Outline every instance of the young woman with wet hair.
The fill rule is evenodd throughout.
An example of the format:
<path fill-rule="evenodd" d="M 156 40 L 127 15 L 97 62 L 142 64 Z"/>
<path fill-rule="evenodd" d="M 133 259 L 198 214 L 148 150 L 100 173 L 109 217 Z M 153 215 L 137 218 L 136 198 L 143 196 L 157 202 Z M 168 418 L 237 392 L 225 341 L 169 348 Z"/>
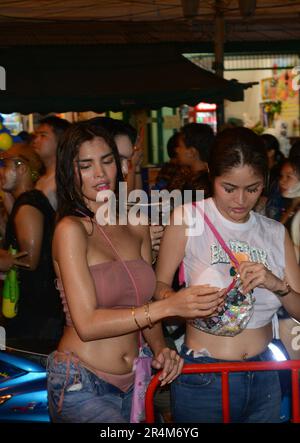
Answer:
<path fill-rule="evenodd" d="M 66 316 L 66 326 L 57 350 L 48 357 L 48 387 L 49 409 L 53 422 L 129 422 L 134 376 L 133 363 L 138 354 L 140 331 L 153 351 L 152 367 L 162 369 L 161 384 L 170 383 L 181 372 L 182 360 L 176 352 L 166 347 L 161 329 L 160 320 L 165 317 L 181 315 L 191 318 L 208 315 L 216 311 L 220 302 L 220 295 L 215 288 L 200 288 L 186 289 L 171 301 L 167 300 L 150 303 L 155 287 L 155 278 L 151 265 L 151 247 L 148 225 L 120 225 L 118 217 L 110 223 L 99 225 L 96 214 L 105 202 L 109 190 L 118 194 L 118 185 L 122 179 L 120 160 L 115 142 L 105 130 L 87 121 L 74 124 L 64 134 L 57 152 L 57 169 L 58 223 L 55 230 L 53 244 L 53 256 L 58 285 Z"/>

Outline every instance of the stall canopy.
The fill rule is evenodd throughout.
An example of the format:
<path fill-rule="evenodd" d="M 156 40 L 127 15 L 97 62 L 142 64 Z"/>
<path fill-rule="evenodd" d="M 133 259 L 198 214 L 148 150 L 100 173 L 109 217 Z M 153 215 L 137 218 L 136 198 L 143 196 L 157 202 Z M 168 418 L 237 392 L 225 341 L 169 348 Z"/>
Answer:
<path fill-rule="evenodd" d="M 116 111 L 125 109 L 144 108 L 155 109 L 164 106 L 174 107 L 184 103 L 194 105 L 200 101 L 215 102 L 225 99 L 236 101 L 243 100 L 244 86 L 235 81 L 228 81 L 196 66 L 172 49 L 149 46 L 109 46 L 105 45 L 71 46 L 37 46 L 9 47 L 0 49 L 0 65 L 5 69 L 6 83 L 6 90 L 0 90 L 0 113 L 20 112 L 24 114 L 33 112 L 46 113 L 50 112 L 89 111 L 102 112 L 109 109 Z"/>

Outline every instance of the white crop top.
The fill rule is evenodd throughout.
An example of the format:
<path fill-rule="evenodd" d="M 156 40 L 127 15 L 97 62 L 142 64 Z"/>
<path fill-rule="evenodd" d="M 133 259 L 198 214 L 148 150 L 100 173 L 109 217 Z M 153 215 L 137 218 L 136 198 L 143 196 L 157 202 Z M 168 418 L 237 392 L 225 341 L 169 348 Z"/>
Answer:
<path fill-rule="evenodd" d="M 284 276 L 285 262 L 284 239 L 285 233 L 284 226 L 278 222 L 251 211 L 249 219 L 246 223 L 235 223 L 224 218 L 216 207 L 213 199 L 209 198 L 196 204 L 202 205 L 205 212 L 226 243 L 233 252 L 245 252 L 250 257 L 250 261 L 262 263 L 278 277 L 282 279 Z M 184 266 L 185 279 L 187 286 L 201 284 L 209 284 L 222 288 L 228 287 L 232 279 L 229 272 L 231 267 L 229 257 L 224 251 L 207 225 L 203 225 L 203 232 L 197 235 L 192 227 L 194 217 L 201 217 L 200 212 L 195 213 L 196 208 L 193 208 L 191 203 L 184 206 L 189 227 L 186 232 L 189 236 L 186 244 L 185 255 L 183 262 Z M 262 327 L 271 322 L 281 304 L 279 298 L 270 291 L 262 288 L 255 288 L 254 295 L 256 300 L 254 304 L 254 312 L 247 326 L 248 330 Z"/>

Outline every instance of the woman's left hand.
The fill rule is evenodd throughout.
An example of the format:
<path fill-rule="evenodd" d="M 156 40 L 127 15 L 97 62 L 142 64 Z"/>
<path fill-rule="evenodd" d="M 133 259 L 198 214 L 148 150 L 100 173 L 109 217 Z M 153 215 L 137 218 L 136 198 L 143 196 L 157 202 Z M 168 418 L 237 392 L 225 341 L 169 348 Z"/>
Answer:
<path fill-rule="evenodd" d="M 158 370 L 162 369 L 162 372 L 160 376 L 161 386 L 165 385 L 172 382 L 176 377 L 180 375 L 184 364 L 184 360 L 180 357 L 176 351 L 166 347 L 161 350 L 157 355 L 153 357 L 152 364 L 153 368 L 158 369 Z"/>
<path fill-rule="evenodd" d="M 282 285 L 282 281 L 277 277 L 262 264 L 258 263 L 245 261 L 240 264 L 239 268 L 239 272 L 242 283 L 242 292 L 245 294 L 257 287 L 261 287 L 267 289 L 271 291 L 275 291 L 280 289 Z"/>

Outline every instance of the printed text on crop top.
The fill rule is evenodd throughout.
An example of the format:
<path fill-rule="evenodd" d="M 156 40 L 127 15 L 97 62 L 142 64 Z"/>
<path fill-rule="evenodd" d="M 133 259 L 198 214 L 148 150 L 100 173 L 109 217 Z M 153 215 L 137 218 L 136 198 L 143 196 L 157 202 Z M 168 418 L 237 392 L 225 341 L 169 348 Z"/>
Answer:
<path fill-rule="evenodd" d="M 128 308 L 137 305 L 136 293 L 132 282 L 122 262 L 116 261 L 105 262 L 89 266 L 89 267 L 95 286 L 98 308 Z M 139 292 L 139 297 L 140 305 L 144 304 L 152 298 L 155 288 L 156 281 L 154 272 L 151 266 L 142 259 L 124 261 L 131 273 Z M 64 311 L 66 316 L 66 326 L 72 326 L 72 322 L 63 286 L 59 278 L 57 280 L 57 288 L 59 289 Z"/>
<path fill-rule="evenodd" d="M 218 210 L 213 199 L 209 198 L 203 201 L 206 214 L 228 246 L 234 252 L 243 252 L 248 254 L 250 261 L 264 264 L 275 275 L 280 279 L 284 278 L 285 264 L 285 255 L 284 244 L 285 230 L 282 224 L 251 211 L 248 221 L 241 223 L 236 223 L 225 218 Z M 203 224 L 203 231 L 197 235 L 191 236 L 191 227 L 187 231 L 188 235 L 183 262 L 184 266 L 184 272 L 187 286 L 193 285 L 210 284 L 222 288 L 226 288 L 232 280 L 230 273 L 230 259 L 206 224 Z M 248 324 L 246 329 L 254 329 L 262 327 L 270 323 L 281 305 L 280 299 L 270 291 L 264 288 L 256 287 L 253 292 L 256 300 L 254 304 L 254 312 Z M 186 204 L 184 208 L 189 227 L 193 222 L 192 216 L 193 210 L 192 204 Z"/>

